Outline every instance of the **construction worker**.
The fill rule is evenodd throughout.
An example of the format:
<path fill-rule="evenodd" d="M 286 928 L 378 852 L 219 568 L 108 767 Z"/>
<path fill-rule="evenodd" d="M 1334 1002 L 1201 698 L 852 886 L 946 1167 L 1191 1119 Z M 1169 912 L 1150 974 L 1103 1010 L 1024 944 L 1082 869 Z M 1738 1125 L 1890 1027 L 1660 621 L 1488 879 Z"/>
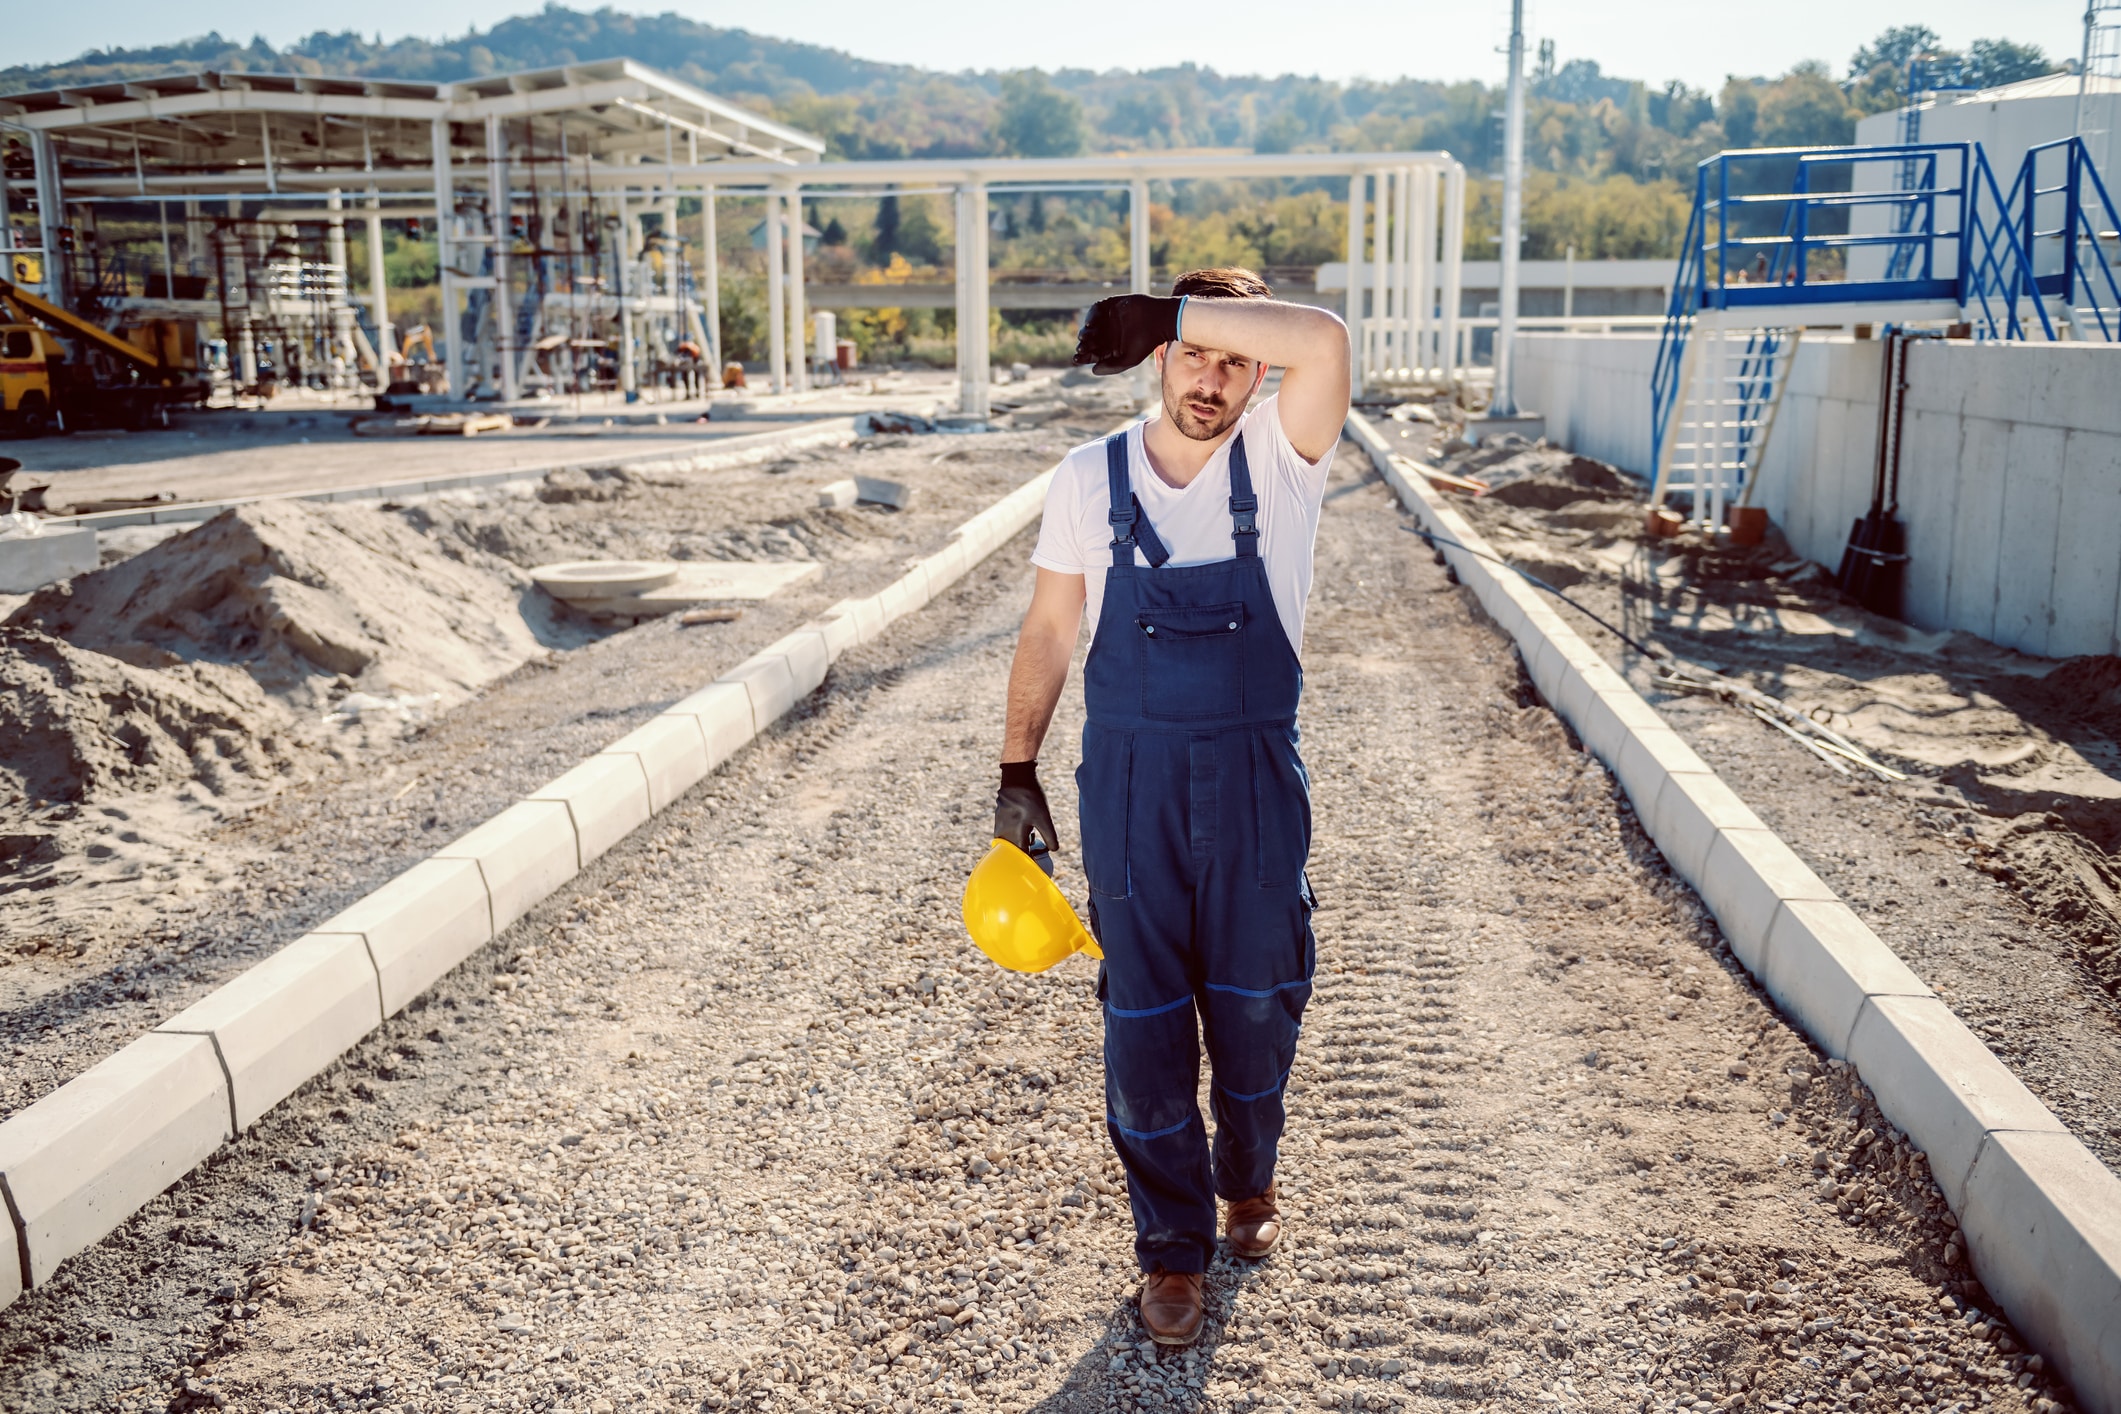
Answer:
<path fill-rule="evenodd" d="M 1300 644 L 1324 483 L 1349 405 L 1349 338 L 1341 320 L 1317 308 L 1279 302 L 1252 271 L 1216 268 L 1183 275 L 1168 298 L 1134 294 L 1099 301 L 1087 312 L 1073 361 L 1115 375 L 1155 357 L 1162 416 L 1072 451 L 1056 470 L 1035 552 L 1036 585 L 1012 664 L 994 835 L 1032 852 L 1059 844 L 1035 767 L 1088 606 L 1092 622 L 1084 685 L 1087 719 L 1077 780 L 1091 926 L 1105 952 L 1097 987 L 1104 1009 L 1108 1131 L 1128 1174 L 1145 1329 L 1159 1344 L 1190 1344 L 1203 1324 L 1203 1275 L 1216 1250 L 1216 1196 L 1228 1202 L 1227 1237 L 1236 1256 L 1265 1257 L 1281 1233 L 1273 1173 L 1284 1117 L 1282 1097 L 1316 960 L 1306 866 L 1312 822 L 1295 721 L 1301 687 Z M 1195 1100 L 1203 1035 L 1212 1071 L 1213 1153 Z M 1247 411 L 1271 365 L 1284 369 L 1279 393 Z"/>

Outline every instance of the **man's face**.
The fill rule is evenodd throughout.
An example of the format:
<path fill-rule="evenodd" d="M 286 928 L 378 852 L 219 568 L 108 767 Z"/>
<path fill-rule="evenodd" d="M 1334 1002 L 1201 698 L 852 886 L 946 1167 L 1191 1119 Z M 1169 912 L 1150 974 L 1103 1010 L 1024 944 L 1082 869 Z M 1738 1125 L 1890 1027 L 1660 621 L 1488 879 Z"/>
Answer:
<path fill-rule="evenodd" d="M 1236 422 L 1265 373 L 1264 364 L 1235 354 L 1176 341 L 1164 346 L 1160 354 L 1163 406 L 1174 427 L 1191 440 L 1210 441 L 1222 435 Z"/>

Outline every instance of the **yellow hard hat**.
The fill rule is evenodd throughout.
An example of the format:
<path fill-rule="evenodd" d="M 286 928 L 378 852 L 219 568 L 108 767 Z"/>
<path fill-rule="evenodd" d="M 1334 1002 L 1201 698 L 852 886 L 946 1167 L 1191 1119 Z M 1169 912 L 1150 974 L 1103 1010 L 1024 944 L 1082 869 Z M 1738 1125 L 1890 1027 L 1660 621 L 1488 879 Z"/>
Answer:
<path fill-rule="evenodd" d="M 1028 973 L 1043 972 L 1079 951 L 1101 960 L 1103 954 L 1057 886 L 1026 853 L 999 837 L 969 877 L 963 897 L 963 919 L 971 939 L 991 959 L 1005 969 Z"/>

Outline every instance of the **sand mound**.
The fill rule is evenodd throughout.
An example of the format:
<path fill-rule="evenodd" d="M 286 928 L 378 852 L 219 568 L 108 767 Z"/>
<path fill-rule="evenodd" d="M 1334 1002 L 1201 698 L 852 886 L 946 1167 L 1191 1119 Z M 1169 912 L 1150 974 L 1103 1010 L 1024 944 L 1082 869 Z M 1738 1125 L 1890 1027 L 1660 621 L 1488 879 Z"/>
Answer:
<path fill-rule="evenodd" d="M 144 791 L 195 778 L 221 793 L 239 777 L 269 778 L 286 769 L 296 745 L 292 716 L 240 669 L 213 663 L 188 664 L 161 670 L 140 668 L 38 632 L 0 627 L 0 778 L 0 805 L 78 802 L 103 795 Z"/>
<path fill-rule="evenodd" d="M 239 667 L 272 695 L 312 711 L 353 688 L 374 693 L 439 694 L 445 702 L 458 700 L 542 651 L 518 603 L 529 591 L 519 572 L 498 560 L 473 565 L 447 556 L 402 519 L 369 509 L 277 501 L 235 508 L 128 560 L 38 592 L 6 621 L 145 668 L 212 663 Z"/>

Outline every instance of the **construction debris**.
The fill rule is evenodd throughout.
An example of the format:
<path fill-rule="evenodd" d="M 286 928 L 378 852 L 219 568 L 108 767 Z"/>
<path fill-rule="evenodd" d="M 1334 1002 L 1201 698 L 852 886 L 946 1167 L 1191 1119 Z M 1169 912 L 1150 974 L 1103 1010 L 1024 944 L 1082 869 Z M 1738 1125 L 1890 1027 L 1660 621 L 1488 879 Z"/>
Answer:
<path fill-rule="evenodd" d="M 739 562 L 735 561 L 607 562 L 582 561 L 543 566 L 531 571 L 531 580 L 576 611 L 596 617 L 639 619 L 656 617 L 702 605 L 732 601 L 762 601 L 787 588 L 818 576 L 824 568 L 819 562 Z"/>

